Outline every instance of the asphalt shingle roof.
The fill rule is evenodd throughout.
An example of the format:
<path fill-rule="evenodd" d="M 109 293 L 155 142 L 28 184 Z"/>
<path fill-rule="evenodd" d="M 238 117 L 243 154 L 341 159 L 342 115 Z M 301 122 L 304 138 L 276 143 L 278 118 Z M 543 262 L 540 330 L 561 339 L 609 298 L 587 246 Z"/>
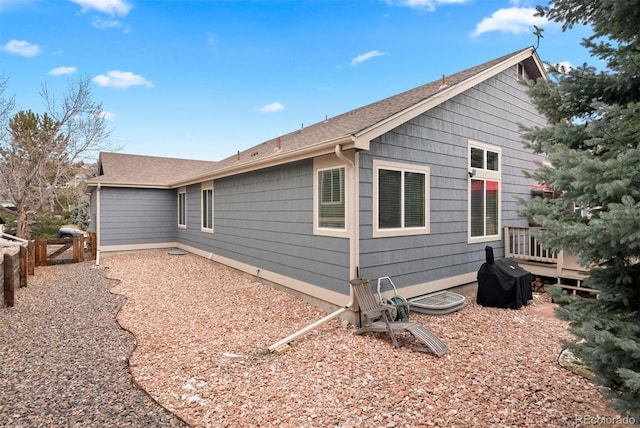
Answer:
<path fill-rule="evenodd" d="M 96 178 L 97 181 L 114 185 L 131 185 L 156 187 L 163 186 L 168 186 L 172 183 L 210 171 L 215 168 L 216 162 L 196 160 L 169 158 L 104 152 L 100 154 L 100 162 L 103 174 Z"/>
<path fill-rule="evenodd" d="M 420 103 L 435 97 L 446 89 L 454 87 L 524 52 L 533 52 L 531 48 L 526 48 L 470 68 L 460 72 L 406 91 L 272 139 L 217 162 L 188 160 L 108 153 L 101 153 L 101 159 L 104 175 L 97 177 L 94 182 L 130 184 L 135 185 L 158 185 L 167 186 L 194 178 L 206 176 L 228 168 L 251 164 L 266 159 L 283 157 L 293 152 L 331 141 L 355 136 Z"/>

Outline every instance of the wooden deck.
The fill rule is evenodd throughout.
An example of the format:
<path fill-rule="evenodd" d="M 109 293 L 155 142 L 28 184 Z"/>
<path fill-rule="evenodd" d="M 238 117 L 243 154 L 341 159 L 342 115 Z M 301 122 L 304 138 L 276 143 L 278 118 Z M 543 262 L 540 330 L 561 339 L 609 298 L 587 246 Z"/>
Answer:
<path fill-rule="evenodd" d="M 534 275 L 556 278 L 558 286 L 567 289 L 572 290 L 574 294 L 578 291 L 585 291 L 598 294 L 599 290 L 583 287 L 582 283 L 589 269 L 580 265 L 576 256 L 564 252 L 556 253 L 543 248 L 534 236 L 534 232 L 541 228 L 529 227 L 504 227 L 505 247 L 505 257 L 516 259 L 519 265 Z"/>

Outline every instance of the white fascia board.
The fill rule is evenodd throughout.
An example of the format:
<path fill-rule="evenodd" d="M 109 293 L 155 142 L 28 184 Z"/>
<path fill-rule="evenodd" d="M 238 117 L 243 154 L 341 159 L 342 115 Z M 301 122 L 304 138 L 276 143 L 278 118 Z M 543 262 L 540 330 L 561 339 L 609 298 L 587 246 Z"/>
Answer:
<path fill-rule="evenodd" d="M 231 165 L 227 167 L 216 171 L 191 178 L 191 179 L 173 183 L 169 187 L 171 188 L 180 187 L 199 183 L 203 181 L 212 180 L 280 165 L 327 154 L 334 153 L 336 145 L 341 145 L 344 151 L 354 147 L 354 139 L 352 135 L 346 135 L 338 138 L 321 142 L 321 143 L 288 152 L 282 155 L 277 155 L 251 162 L 243 163 L 239 165 Z"/>
<path fill-rule="evenodd" d="M 92 181 L 86 183 L 86 188 L 102 186 L 103 187 L 116 188 L 114 187 L 123 188 L 136 188 L 159 189 L 171 189 L 172 187 L 168 185 L 153 183 L 129 183 L 101 181 Z"/>

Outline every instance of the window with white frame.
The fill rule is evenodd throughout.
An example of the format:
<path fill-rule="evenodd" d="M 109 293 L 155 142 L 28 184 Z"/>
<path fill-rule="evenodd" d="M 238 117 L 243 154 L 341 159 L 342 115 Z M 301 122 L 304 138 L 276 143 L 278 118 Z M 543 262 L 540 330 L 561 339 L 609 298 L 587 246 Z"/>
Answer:
<path fill-rule="evenodd" d="M 427 166 L 403 164 L 378 160 L 374 160 L 373 192 L 374 202 L 373 236 L 377 237 L 419 234 L 429 233 L 429 191 L 430 171 Z"/>
<path fill-rule="evenodd" d="M 317 184 L 318 194 L 317 199 L 318 227 L 341 230 L 345 229 L 346 208 L 345 197 L 345 167 L 317 169 Z"/>
<path fill-rule="evenodd" d="M 207 232 L 213 232 L 213 182 L 203 183 L 201 189 L 201 230 Z"/>
<path fill-rule="evenodd" d="M 476 142 L 469 141 L 469 214 L 468 218 L 469 238 L 470 242 L 480 242 L 498 239 L 500 235 L 501 207 L 501 152 L 500 148 Z"/>
<path fill-rule="evenodd" d="M 182 228 L 186 228 L 186 188 L 181 188 L 178 192 L 178 227 Z"/>
<path fill-rule="evenodd" d="M 350 168 L 346 166 L 344 161 L 339 159 L 335 154 L 314 157 L 313 188 L 313 234 L 318 235 L 344 238 L 348 237 L 349 225 L 349 211 L 352 207 L 349 183 L 351 179 Z M 343 154 L 353 161 L 353 152 L 348 151 Z"/>

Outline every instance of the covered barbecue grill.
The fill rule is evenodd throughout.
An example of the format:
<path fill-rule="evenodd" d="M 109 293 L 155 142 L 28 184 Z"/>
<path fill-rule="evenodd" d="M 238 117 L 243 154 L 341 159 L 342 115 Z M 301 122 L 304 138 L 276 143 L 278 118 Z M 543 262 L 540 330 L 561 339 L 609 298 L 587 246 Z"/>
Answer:
<path fill-rule="evenodd" d="M 519 266 L 513 259 L 505 258 L 494 261 L 493 250 L 492 246 L 485 247 L 486 261 L 480 268 L 477 275 L 478 284 L 477 299 L 477 303 L 483 306 L 491 307 L 517 309 L 524 305 L 533 298 L 531 283 L 531 274 L 527 271 Z"/>

